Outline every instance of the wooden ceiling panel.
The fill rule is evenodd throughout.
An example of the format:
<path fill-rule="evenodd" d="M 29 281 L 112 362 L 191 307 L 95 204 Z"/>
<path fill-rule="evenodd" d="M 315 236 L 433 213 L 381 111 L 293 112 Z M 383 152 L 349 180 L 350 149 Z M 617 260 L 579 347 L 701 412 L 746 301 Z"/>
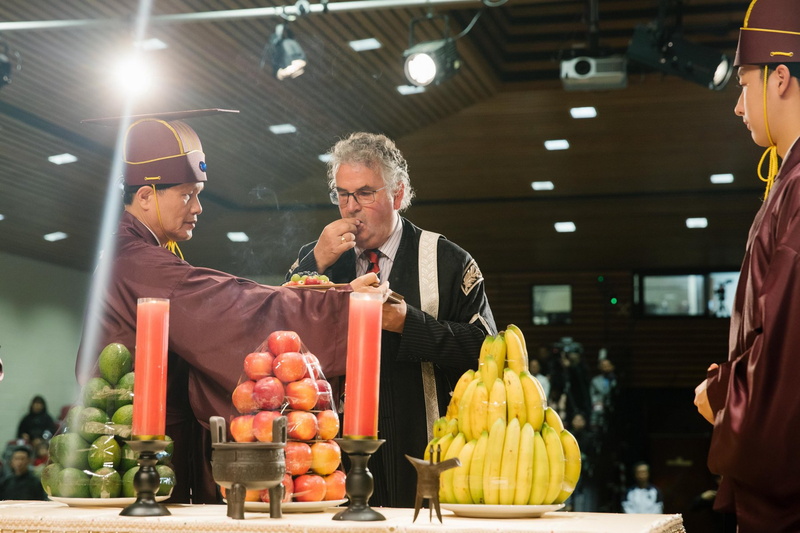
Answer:
<path fill-rule="evenodd" d="M 137 113 L 210 107 L 240 109 L 241 114 L 192 121 L 203 142 L 209 166 L 209 182 L 203 197 L 205 209 L 193 240 L 182 247 L 193 263 L 253 276 L 281 276 L 302 244 L 313 239 L 338 213 L 326 198 L 326 167 L 318 158 L 338 139 L 355 130 L 382 132 L 395 139 L 408 160 L 417 197 L 407 215 L 421 226 L 440 231 L 468 249 L 488 272 L 577 268 L 636 268 L 738 265 L 748 225 L 763 189 L 754 172 L 760 152 L 732 110 L 738 94 L 736 87 L 716 92 L 630 64 L 627 88 L 613 91 L 564 91 L 558 78 L 560 60 L 589 43 L 588 0 L 510 0 L 499 7 L 485 7 L 475 25 L 457 44 L 463 65 L 455 76 L 418 94 L 401 96 L 403 51 L 409 46 L 409 21 L 432 13 L 449 15 L 451 36 L 463 31 L 482 7 L 477 1 L 438 6 L 312 13 L 288 24 L 310 61 L 303 76 L 281 82 L 273 77 L 270 64 L 260 67 L 263 50 L 280 17 L 265 17 L 168 24 L 153 18 L 146 34 L 166 42 L 169 48 L 147 54 L 159 72 L 152 92 L 129 105 Z M 85 118 L 120 115 L 126 103 L 108 79 L 117 56 L 130 45 L 136 2 L 5 0 L 0 3 L 0 40 L 23 58 L 9 85 L 0 89 L 0 215 L 0 250 L 87 271 L 93 267 L 100 221 L 107 201 L 117 130 L 80 123 Z M 694 0 L 682 2 L 686 37 L 732 54 L 747 1 Z M 658 17 L 656 0 L 613 0 L 599 3 L 599 45 L 606 52 L 624 53 L 635 26 Z M 153 16 L 292 5 L 275 0 L 154 1 Z M 98 22 L 57 29 L 8 29 L 6 22 L 85 19 Z M 417 23 L 416 41 L 439 37 L 442 31 L 437 18 Z M 377 37 L 381 49 L 358 53 L 348 46 L 349 40 Z M 570 106 L 596 106 L 596 119 L 574 120 L 569 115 Z M 572 147 L 566 152 L 545 152 L 544 139 L 567 138 Z M 709 216 L 708 229 L 688 231 L 682 221 L 689 216 Z M 63 151 L 77 155 L 79 162 L 56 167 L 46 157 Z M 579 230 L 569 236 L 554 233 L 553 222 L 574 219 Z M 734 172 L 734 184 L 710 185 L 708 175 L 717 172 Z M 241 245 L 226 241 L 227 231 L 248 231 L 252 241 Z M 536 193 L 529 185 L 534 180 L 553 180 L 555 190 Z M 56 229 L 70 234 L 66 240 L 48 244 L 41 236 Z M 295 124 L 295 134 L 272 135 L 269 125 Z M 510 249 L 521 256 L 509 262 Z"/>

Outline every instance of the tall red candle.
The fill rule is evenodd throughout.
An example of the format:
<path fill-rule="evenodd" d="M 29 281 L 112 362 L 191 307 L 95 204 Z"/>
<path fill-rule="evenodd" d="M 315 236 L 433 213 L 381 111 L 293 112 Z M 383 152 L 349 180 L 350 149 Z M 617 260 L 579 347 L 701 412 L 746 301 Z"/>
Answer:
<path fill-rule="evenodd" d="M 139 298 L 137 308 L 137 316 L 134 389 L 132 432 L 134 439 L 144 440 L 163 439 L 165 434 L 167 361 L 169 314 L 169 299 Z"/>
<path fill-rule="evenodd" d="M 377 438 L 380 367 L 381 327 L 383 298 L 379 293 L 357 293 L 353 292 L 350 297 L 344 409 L 343 436 L 354 438 Z"/>

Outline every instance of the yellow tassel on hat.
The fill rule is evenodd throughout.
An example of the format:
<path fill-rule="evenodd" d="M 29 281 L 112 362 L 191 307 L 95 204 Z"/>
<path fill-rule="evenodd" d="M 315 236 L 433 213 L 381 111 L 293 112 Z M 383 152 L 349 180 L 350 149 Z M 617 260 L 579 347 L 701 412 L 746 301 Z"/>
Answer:
<path fill-rule="evenodd" d="M 169 239 L 164 247 L 177 256 L 184 260 L 184 257 L 176 241 Z M 166 234 L 166 230 L 163 228 L 163 224 L 161 218 L 160 209 L 158 201 L 158 196 L 157 191 L 155 185 L 151 185 L 154 195 L 156 206 L 156 210 L 160 227 L 162 231 Z"/>
<path fill-rule="evenodd" d="M 770 145 L 765 151 L 760 160 L 757 168 L 759 179 L 766 183 L 764 198 L 766 200 L 773 185 L 778 172 L 779 166 L 777 151 L 777 147 L 772 139 L 769 128 L 767 113 L 767 88 L 768 68 L 765 64 L 764 68 L 763 91 L 763 105 L 765 129 Z M 768 159 L 768 172 L 765 178 L 762 174 L 762 169 L 765 159 Z"/>
<path fill-rule="evenodd" d="M 759 162 L 758 169 L 758 175 L 760 180 L 766 183 L 764 198 L 766 200 L 773 185 L 776 175 L 777 175 L 779 166 L 776 146 L 772 145 L 766 149 Z M 761 172 L 764 161 L 769 157 L 768 173 L 766 177 L 763 177 Z"/>
<path fill-rule="evenodd" d="M 184 257 L 176 241 L 170 240 L 165 244 L 165 248 L 167 249 L 175 255 L 180 257 L 183 261 Z"/>

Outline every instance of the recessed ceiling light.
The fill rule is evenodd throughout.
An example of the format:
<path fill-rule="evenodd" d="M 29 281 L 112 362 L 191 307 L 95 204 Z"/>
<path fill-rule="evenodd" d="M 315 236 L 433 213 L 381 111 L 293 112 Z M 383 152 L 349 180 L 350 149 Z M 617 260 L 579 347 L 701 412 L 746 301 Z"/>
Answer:
<path fill-rule="evenodd" d="M 327 163 L 331 160 L 332 156 L 331 154 L 327 153 L 323 154 L 318 155 L 318 159 L 323 163 Z"/>
<path fill-rule="evenodd" d="M 396 86 L 397 91 L 402 95 L 408 95 L 417 94 L 425 92 L 425 86 L 406 85 Z"/>
<path fill-rule="evenodd" d="M 0 221 L 4 220 L 5 216 L 1 214 L 0 215 Z"/>
<path fill-rule="evenodd" d="M 242 232 L 228 232 L 227 235 L 228 239 L 233 242 L 249 242 L 249 237 L 246 233 Z"/>
<path fill-rule="evenodd" d="M 269 129 L 272 133 L 277 135 L 282 134 L 296 133 L 297 129 L 294 125 L 286 123 L 288 124 L 281 124 L 269 126 Z"/>
<path fill-rule="evenodd" d="M 565 150 L 570 147 L 569 142 L 565 139 L 558 139 L 556 140 L 546 140 L 544 143 L 546 150 Z"/>
<path fill-rule="evenodd" d="M 63 153 L 55 155 L 48 157 L 48 161 L 54 164 L 59 165 L 71 163 L 75 162 L 79 159 L 72 154 L 68 153 Z"/>
<path fill-rule="evenodd" d="M 53 242 L 65 239 L 69 236 L 66 233 L 58 231 L 59 232 L 55 232 L 47 234 L 42 237 L 49 242 Z"/>
<path fill-rule="evenodd" d="M 552 181 L 535 181 L 531 183 L 532 189 L 537 191 L 554 190 L 554 185 Z"/>
<path fill-rule="evenodd" d="M 711 174 L 710 179 L 711 183 L 716 184 L 721 184 L 732 183 L 734 180 L 734 175 L 730 173 L 725 173 L 721 174 Z"/>
<path fill-rule="evenodd" d="M 597 110 L 593 107 L 575 107 L 570 109 L 570 113 L 573 118 L 577 119 L 590 118 L 595 118 L 597 115 Z"/>
<path fill-rule="evenodd" d="M 160 50 L 168 48 L 167 44 L 159 39 L 155 38 L 145 39 L 147 40 L 138 41 L 134 44 L 138 48 L 145 51 L 149 51 Z"/>
<path fill-rule="evenodd" d="M 571 221 L 567 221 L 565 222 L 556 222 L 554 225 L 556 232 L 576 232 L 576 225 Z"/>
<path fill-rule="evenodd" d="M 707 218 L 703 217 L 696 217 L 692 218 L 686 218 L 686 228 L 706 228 L 708 224 Z"/>
<path fill-rule="evenodd" d="M 382 47 L 382 44 L 377 39 L 373 38 L 366 38 L 368 39 L 355 40 L 348 43 L 349 45 L 354 51 L 359 52 L 378 49 Z"/>

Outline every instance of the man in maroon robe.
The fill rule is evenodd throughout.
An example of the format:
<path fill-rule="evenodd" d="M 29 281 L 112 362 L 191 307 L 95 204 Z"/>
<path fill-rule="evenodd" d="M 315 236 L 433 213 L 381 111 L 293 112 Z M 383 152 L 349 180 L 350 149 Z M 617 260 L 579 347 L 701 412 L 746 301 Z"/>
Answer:
<path fill-rule="evenodd" d="M 800 9 L 796 0 L 752 0 L 741 29 L 736 59 L 741 93 L 734 112 L 742 118 L 756 144 L 766 148 L 765 158 L 769 161 L 765 198 L 750 230 L 732 314 L 728 362 L 710 367 L 706 380 L 697 387 L 695 402 L 701 414 L 714 425 L 708 463 L 712 472 L 723 475 L 715 509 L 736 513 L 739 532 L 800 532 L 800 394 L 797 381 L 800 376 L 800 147 L 796 141 L 800 136 Z"/>
<path fill-rule="evenodd" d="M 177 480 L 171 502 L 214 503 L 218 501 L 210 467 L 209 416 L 226 416 L 232 412 L 231 395 L 242 373 L 244 357 L 260 345 L 273 330 L 297 331 L 307 348 L 319 358 L 326 378 L 344 375 L 349 290 L 305 291 L 266 286 L 216 270 L 192 266 L 177 255 L 177 242 L 190 239 L 202 207 L 198 199 L 206 181 L 206 162 L 198 136 L 190 126 L 175 118 L 191 118 L 191 112 L 138 119 L 129 127 L 126 138 L 124 211 L 115 238 L 115 251 L 106 257 L 112 264 L 101 310 L 97 316 L 88 316 L 77 364 L 77 377 L 82 384 L 94 371 L 99 349 L 111 342 L 120 342 L 134 352 L 137 298 L 145 297 L 170 299 L 166 432 L 174 441 L 173 464 Z M 367 287 L 378 279 L 373 273 L 352 282 L 352 290 L 377 290 Z M 99 325 L 98 338 L 88 338 L 89 325 Z"/>

